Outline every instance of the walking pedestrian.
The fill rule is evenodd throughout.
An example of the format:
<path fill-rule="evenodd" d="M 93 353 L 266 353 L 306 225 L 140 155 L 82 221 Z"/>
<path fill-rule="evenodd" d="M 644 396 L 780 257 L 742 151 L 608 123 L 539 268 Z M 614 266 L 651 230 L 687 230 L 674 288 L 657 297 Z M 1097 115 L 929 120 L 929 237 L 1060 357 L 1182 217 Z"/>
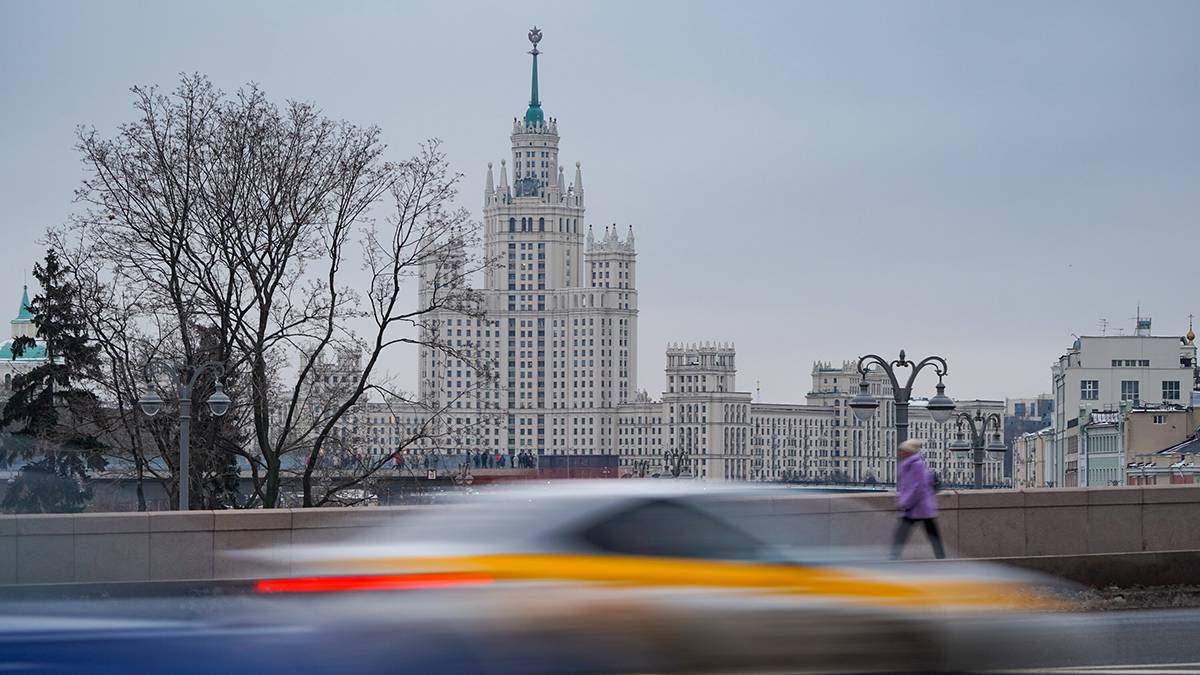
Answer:
<path fill-rule="evenodd" d="M 923 444 L 920 440 L 908 439 L 899 446 L 899 458 L 897 470 L 897 508 L 901 515 L 897 525 L 891 555 L 892 560 L 899 559 L 912 526 L 918 522 L 922 524 L 937 558 L 942 559 L 945 555 L 936 522 L 937 510 L 936 494 L 934 486 L 934 476 L 920 452 Z"/>

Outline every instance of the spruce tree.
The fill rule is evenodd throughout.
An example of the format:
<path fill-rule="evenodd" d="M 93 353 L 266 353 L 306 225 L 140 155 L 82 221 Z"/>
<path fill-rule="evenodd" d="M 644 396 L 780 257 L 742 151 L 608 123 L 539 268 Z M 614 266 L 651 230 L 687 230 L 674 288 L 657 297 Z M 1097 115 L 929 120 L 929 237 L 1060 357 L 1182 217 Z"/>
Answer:
<path fill-rule="evenodd" d="M 86 426 L 99 407 L 94 394 L 78 385 L 87 371 L 96 367 L 99 349 L 88 341 L 85 318 L 78 303 L 78 290 L 70 279 L 70 270 L 61 263 L 55 251 L 49 249 L 43 262 L 36 265 L 33 273 L 43 289 L 28 305 L 37 337 L 19 336 L 12 343 L 13 358 L 42 353 L 45 358 L 30 370 L 13 378 L 12 394 L 0 414 L 0 462 L 7 466 L 23 465 L 17 478 L 10 484 L 0 507 L 9 512 L 74 512 L 83 510 L 92 493 L 87 485 L 88 471 L 103 469 L 102 442 Z"/>

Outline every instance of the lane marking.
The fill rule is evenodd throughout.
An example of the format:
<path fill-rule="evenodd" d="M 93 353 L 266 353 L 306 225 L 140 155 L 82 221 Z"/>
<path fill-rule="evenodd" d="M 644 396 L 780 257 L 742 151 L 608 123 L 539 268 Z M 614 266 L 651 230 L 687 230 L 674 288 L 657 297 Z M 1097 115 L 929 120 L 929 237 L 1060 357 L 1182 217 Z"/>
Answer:
<path fill-rule="evenodd" d="M 1026 668 L 1018 670 L 1002 670 L 997 673 L 1033 675 L 1040 673 L 1046 674 L 1055 673 L 1073 673 L 1097 675 L 1165 675 L 1200 675 L 1200 669 L 1196 669 L 1200 662 L 1191 663 L 1151 663 L 1129 664 L 1095 665 L 1073 665 L 1061 668 Z"/>

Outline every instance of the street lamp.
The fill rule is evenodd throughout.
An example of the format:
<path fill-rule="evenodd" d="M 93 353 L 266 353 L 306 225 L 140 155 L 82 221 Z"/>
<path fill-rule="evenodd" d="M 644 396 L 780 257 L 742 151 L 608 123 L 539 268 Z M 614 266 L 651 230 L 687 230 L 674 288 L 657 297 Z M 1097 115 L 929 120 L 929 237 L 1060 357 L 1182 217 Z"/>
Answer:
<path fill-rule="evenodd" d="M 632 461 L 631 476 L 639 478 L 644 478 L 650 472 L 650 460 L 646 459 L 640 459 Z"/>
<path fill-rule="evenodd" d="M 666 467 L 673 477 L 677 478 L 682 474 L 684 465 L 689 461 L 688 453 L 682 449 L 674 450 L 669 450 L 664 453 L 664 459 Z"/>
<path fill-rule="evenodd" d="M 945 395 L 945 386 L 942 379 L 949 371 L 945 359 L 939 356 L 930 356 L 916 363 L 907 360 L 905 350 L 900 350 L 898 359 L 890 362 L 874 354 L 863 355 L 858 362 L 857 369 L 861 377 L 859 393 L 847 404 L 860 422 L 866 422 L 875 414 L 880 405 L 878 400 L 870 394 L 867 375 L 871 367 L 879 366 L 891 382 L 895 407 L 895 422 L 897 453 L 899 445 L 908 439 L 909 409 L 913 384 L 919 372 L 927 367 L 932 367 L 937 375 L 936 395 L 927 402 L 926 407 L 934 422 L 941 424 L 949 420 L 955 409 L 955 402 Z M 905 384 L 901 386 L 896 376 L 895 368 L 910 368 L 911 372 Z"/>
<path fill-rule="evenodd" d="M 956 417 L 955 437 L 947 445 L 947 449 L 953 451 L 973 451 L 974 477 L 974 489 L 983 488 L 983 470 L 988 452 L 1003 452 L 1007 450 L 1002 437 L 1002 421 L 999 413 L 990 413 L 985 416 L 978 408 L 973 417 L 967 412 L 959 413 Z M 969 436 L 964 433 L 963 422 L 966 422 Z M 993 430 L 988 433 L 989 425 Z"/>
<path fill-rule="evenodd" d="M 215 390 L 208 398 L 209 411 L 216 417 L 224 416 L 228 411 L 232 402 L 224 390 L 220 379 L 224 374 L 224 365 L 219 362 L 210 362 L 197 366 L 185 365 L 163 361 L 151 361 L 147 365 L 144 373 L 148 388 L 137 403 L 148 417 L 154 417 L 162 408 L 163 400 L 149 384 L 150 372 L 155 370 L 177 378 L 179 406 L 179 511 L 189 510 L 190 463 L 189 452 L 189 439 L 191 415 L 192 389 L 199 378 L 206 373 L 212 373 L 215 380 Z"/>

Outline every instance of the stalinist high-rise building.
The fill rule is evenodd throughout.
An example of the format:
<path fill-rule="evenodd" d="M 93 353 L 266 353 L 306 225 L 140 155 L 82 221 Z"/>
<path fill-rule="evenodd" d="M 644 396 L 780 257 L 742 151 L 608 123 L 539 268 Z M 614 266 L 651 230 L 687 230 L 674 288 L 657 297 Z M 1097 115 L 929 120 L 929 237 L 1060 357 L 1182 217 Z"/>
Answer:
<path fill-rule="evenodd" d="M 631 226 L 620 233 L 615 225 L 595 234 L 585 221 L 585 195 L 581 164 L 577 160 L 570 169 L 574 179 L 568 184 L 566 167 L 560 161 L 560 139 L 557 120 L 544 114 L 539 94 L 538 61 L 541 33 L 536 27 L 528 33 L 533 46 L 530 100 L 522 117 L 514 118 L 510 135 L 511 155 L 500 161 L 497 181 L 495 167 L 489 163 L 483 198 L 485 256 L 498 264 L 487 269 L 482 290 L 486 312 L 485 318 L 468 318 L 450 313 L 433 318 L 456 349 L 464 349 L 489 360 L 499 377 L 490 391 L 473 381 L 468 363 L 427 349 L 421 356 L 421 399 L 450 404 L 449 424 L 463 428 L 461 441 L 468 446 L 538 454 L 597 454 L 615 446 L 618 406 L 635 398 L 637 358 L 637 302 L 634 237 Z M 427 279 L 422 292 L 431 292 Z"/>

